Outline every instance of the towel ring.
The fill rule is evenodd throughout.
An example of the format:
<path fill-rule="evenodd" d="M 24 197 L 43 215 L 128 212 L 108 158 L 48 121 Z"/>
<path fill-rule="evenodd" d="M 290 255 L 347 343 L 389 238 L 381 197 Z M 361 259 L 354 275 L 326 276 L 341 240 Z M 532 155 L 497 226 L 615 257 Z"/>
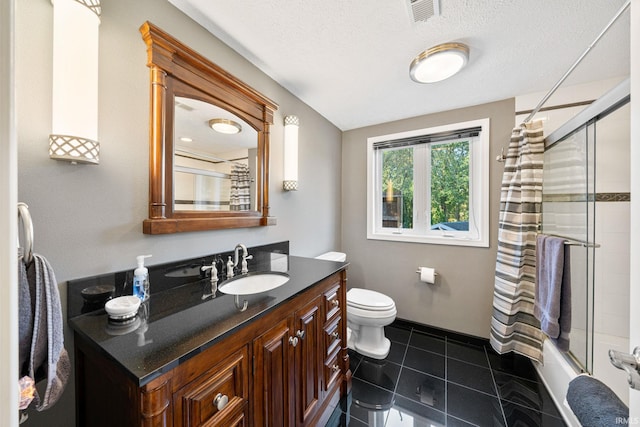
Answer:
<path fill-rule="evenodd" d="M 22 227 L 24 239 L 23 252 L 23 259 L 28 266 L 33 260 L 33 225 L 27 204 L 19 201 L 18 206 L 18 216 L 22 223 Z"/>

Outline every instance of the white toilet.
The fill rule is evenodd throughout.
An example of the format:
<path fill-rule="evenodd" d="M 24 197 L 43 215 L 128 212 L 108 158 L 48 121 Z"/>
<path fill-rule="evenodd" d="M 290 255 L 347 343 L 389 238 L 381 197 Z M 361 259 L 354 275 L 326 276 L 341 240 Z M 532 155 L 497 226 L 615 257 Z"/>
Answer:
<path fill-rule="evenodd" d="M 385 337 L 384 328 L 395 320 L 397 312 L 394 301 L 386 295 L 372 290 L 357 288 L 352 288 L 347 293 L 347 347 L 365 356 L 376 359 L 385 359 L 390 351 L 390 341 Z M 320 259 L 344 262 L 346 258 L 346 254 L 338 252 L 329 252 L 316 257 Z"/>

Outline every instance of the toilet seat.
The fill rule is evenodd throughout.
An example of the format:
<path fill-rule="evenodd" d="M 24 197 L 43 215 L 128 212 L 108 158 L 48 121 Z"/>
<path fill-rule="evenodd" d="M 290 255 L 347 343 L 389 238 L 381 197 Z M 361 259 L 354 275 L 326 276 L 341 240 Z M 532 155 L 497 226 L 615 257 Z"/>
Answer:
<path fill-rule="evenodd" d="M 389 339 L 384 336 L 384 327 L 391 324 L 395 320 L 397 313 L 395 303 L 390 297 L 375 291 L 358 288 L 352 288 L 347 293 L 346 309 L 347 313 L 347 346 L 365 356 L 375 359 L 385 359 L 389 353 L 391 344 Z"/>
<path fill-rule="evenodd" d="M 361 310 L 372 311 L 388 311 L 392 310 L 395 311 L 395 302 L 388 296 L 378 292 L 366 289 L 356 288 L 352 288 L 347 293 L 347 306 Z"/>

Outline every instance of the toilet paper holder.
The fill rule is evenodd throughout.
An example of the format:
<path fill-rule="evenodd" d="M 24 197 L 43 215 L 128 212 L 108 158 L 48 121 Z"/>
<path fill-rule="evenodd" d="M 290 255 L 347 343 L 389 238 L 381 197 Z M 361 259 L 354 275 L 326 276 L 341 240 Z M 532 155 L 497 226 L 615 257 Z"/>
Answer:
<path fill-rule="evenodd" d="M 418 275 L 418 279 L 422 282 L 430 284 L 435 284 L 438 279 L 438 273 L 432 268 L 425 267 L 419 266 L 416 272 Z"/>

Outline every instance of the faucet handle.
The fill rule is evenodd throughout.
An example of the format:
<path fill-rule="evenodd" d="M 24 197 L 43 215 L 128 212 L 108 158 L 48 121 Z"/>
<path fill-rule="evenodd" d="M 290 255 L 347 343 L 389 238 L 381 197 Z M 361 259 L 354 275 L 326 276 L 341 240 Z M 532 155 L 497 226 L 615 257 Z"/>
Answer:
<path fill-rule="evenodd" d="M 231 258 L 231 256 L 228 257 L 227 268 L 227 272 L 226 277 L 229 279 L 233 277 L 234 277 L 234 268 L 235 266 L 233 261 Z"/>
<path fill-rule="evenodd" d="M 202 266 L 201 269 L 203 271 L 211 270 L 211 274 L 210 279 L 213 283 L 218 281 L 218 272 L 216 259 L 214 258 L 212 261 L 211 265 L 207 266 Z"/>
<path fill-rule="evenodd" d="M 253 255 L 252 254 L 250 255 L 243 256 L 242 260 L 241 269 L 241 274 L 246 274 L 248 273 L 248 269 L 247 260 L 253 259 Z"/>

